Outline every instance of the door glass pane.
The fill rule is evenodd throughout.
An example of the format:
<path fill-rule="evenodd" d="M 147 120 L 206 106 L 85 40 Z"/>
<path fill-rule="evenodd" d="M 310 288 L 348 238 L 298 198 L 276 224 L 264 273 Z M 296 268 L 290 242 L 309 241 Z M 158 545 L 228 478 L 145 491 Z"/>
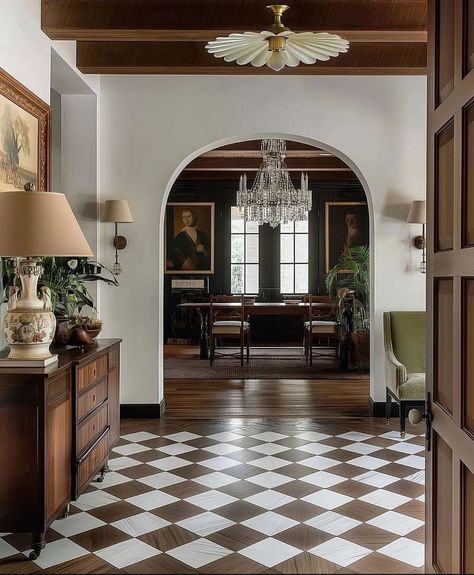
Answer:
<path fill-rule="evenodd" d="M 453 373 L 453 283 L 451 279 L 441 279 L 436 282 L 436 305 L 435 309 L 436 317 L 436 357 L 435 392 L 435 401 L 439 403 L 452 414 L 453 408 L 453 385 L 452 385 Z"/>
<path fill-rule="evenodd" d="M 308 233 L 308 220 L 302 220 L 304 221 L 299 221 L 295 222 L 295 232 L 298 233 Z"/>
<path fill-rule="evenodd" d="M 466 34 L 467 38 L 464 44 L 464 48 L 465 52 L 464 57 L 464 75 L 468 74 L 474 67 L 474 0 L 465 0 L 465 10 L 464 14 Z"/>
<path fill-rule="evenodd" d="M 436 141 L 437 147 L 437 158 L 438 178 L 436 184 L 435 206 L 437 227 L 436 244 L 436 251 L 452 249 L 453 245 L 453 195 L 454 185 L 454 126 L 452 122 L 450 125 L 437 135 Z"/>
<path fill-rule="evenodd" d="M 441 103 L 452 91 L 454 87 L 454 56 L 455 52 L 454 47 L 455 36 L 454 21 L 454 17 L 455 11 L 453 5 L 453 0 L 438 0 L 437 7 L 437 34 L 438 38 L 437 73 L 437 95 L 438 103 Z"/>
<path fill-rule="evenodd" d="M 246 286 L 245 293 L 253 294 L 258 293 L 259 287 L 259 283 L 258 264 L 248 264 L 245 266 L 246 270 Z"/>
<path fill-rule="evenodd" d="M 286 224 L 281 223 L 280 226 L 280 233 L 293 233 L 294 229 L 294 222 L 289 222 Z"/>
<path fill-rule="evenodd" d="M 295 264 L 295 293 L 308 293 L 308 264 Z"/>
<path fill-rule="evenodd" d="M 308 262 L 308 234 L 297 234 L 293 237 L 295 237 L 295 262 Z"/>
<path fill-rule="evenodd" d="M 465 154 L 463 158 L 463 167 L 465 179 L 464 200 L 463 212 L 464 224 L 463 245 L 474 245 L 474 107 L 472 104 L 467 110 L 464 118 L 465 122 L 464 126 L 465 134 Z"/>
<path fill-rule="evenodd" d="M 231 292 L 234 294 L 240 294 L 244 292 L 244 277 L 243 279 L 244 266 L 237 264 L 231 264 Z"/>
<path fill-rule="evenodd" d="M 465 427 L 474 433 L 474 353 L 473 355 L 474 345 L 474 279 L 466 280 L 464 288 L 464 305 L 463 316 L 465 319 L 465 340 L 463 345 L 464 359 L 464 415 Z"/>
<path fill-rule="evenodd" d="M 259 236 L 256 234 L 247 234 L 246 237 L 246 263 L 258 263 L 259 259 Z"/>
<path fill-rule="evenodd" d="M 280 292 L 283 294 L 287 294 L 294 293 L 294 268 L 293 264 L 281 264 L 280 269 Z"/>
<path fill-rule="evenodd" d="M 433 434 L 434 438 L 433 445 L 434 452 L 433 456 L 434 478 L 433 486 L 434 492 L 434 527 L 435 543 L 434 547 L 435 555 L 435 563 L 441 573 L 452 573 L 452 487 L 452 452 L 450 448 L 435 431 Z"/>
<path fill-rule="evenodd" d="M 244 234 L 231 234 L 231 262 L 236 263 L 243 263 L 244 259 Z"/>
<path fill-rule="evenodd" d="M 238 207 L 234 206 L 231 209 L 231 233 L 244 233 L 244 220 L 243 220 Z"/>
<path fill-rule="evenodd" d="M 246 233 L 254 233 L 258 234 L 259 230 L 259 226 L 257 222 L 246 222 L 245 225 L 245 229 Z"/>
<path fill-rule="evenodd" d="M 287 262 L 294 262 L 294 238 L 293 234 L 280 234 L 280 262 L 286 263 Z"/>

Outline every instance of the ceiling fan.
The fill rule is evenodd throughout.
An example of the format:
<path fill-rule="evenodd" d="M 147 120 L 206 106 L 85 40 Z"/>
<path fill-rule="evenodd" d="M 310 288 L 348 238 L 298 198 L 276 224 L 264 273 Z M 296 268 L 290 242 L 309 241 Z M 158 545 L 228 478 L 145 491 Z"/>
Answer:
<path fill-rule="evenodd" d="M 223 58 L 228 62 L 236 61 L 238 65 L 245 65 L 249 63 L 256 67 L 267 65 L 275 71 L 279 71 L 285 66 L 296 67 L 301 62 L 308 64 L 313 64 L 318 60 L 325 61 L 347 51 L 349 47 L 349 42 L 337 35 L 325 32 L 319 33 L 310 32 L 294 33 L 282 24 L 281 17 L 290 6 L 277 4 L 266 6 L 274 15 L 274 23 L 267 31 L 257 32 L 233 33 L 228 36 L 217 38 L 206 45 L 206 49 L 217 58 Z"/>

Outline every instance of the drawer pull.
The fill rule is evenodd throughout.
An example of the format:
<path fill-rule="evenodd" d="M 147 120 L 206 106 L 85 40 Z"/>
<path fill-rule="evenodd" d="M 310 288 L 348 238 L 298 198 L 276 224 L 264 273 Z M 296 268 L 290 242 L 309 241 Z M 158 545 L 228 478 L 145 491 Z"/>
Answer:
<path fill-rule="evenodd" d="M 97 395 L 93 394 L 93 397 L 92 400 L 94 404 L 96 401 L 96 396 Z"/>
<path fill-rule="evenodd" d="M 82 456 L 78 458 L 77 463 L 79 467 L 82 463 L 105 436 L 106 436 L 110 429 L 110 426 L 107 426 L 103 432 L 89 448 L 84 452 Z"/>

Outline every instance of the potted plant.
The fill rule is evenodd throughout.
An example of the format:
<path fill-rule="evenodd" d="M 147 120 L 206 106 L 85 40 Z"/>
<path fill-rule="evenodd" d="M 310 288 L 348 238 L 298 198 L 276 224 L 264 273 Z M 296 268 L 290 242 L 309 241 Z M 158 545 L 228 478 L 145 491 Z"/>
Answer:
<path fill-rule="evenodd" d="M 360 369 L 369 369 L 370 318 L 369 314 L 370 292 L 370 251 L 367 245 L 346 247 L 338 262 L 328 273 L 326 277 L 326 288 L 332 299 L 336 301 L 338 308 L 338 319 L 344 330 L 343 342 L 341 346 L 341 362 L 345 368 L 349 364 Z"/>

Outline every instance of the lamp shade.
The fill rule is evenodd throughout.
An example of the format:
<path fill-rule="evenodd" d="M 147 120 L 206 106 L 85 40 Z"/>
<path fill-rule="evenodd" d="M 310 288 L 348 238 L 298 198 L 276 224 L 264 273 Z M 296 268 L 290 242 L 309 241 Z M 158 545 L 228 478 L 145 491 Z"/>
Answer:
<path fill-rule="evenodd" d="M 416 200 L 413 201 L 409 212 L 407 218 L 407 223 L 413 223 L 426 224 L 426 204 L 425 200 Z"/>
<path fill-rule="evenodd" d="M 102 211 L 101 221 L 105 222 L 128 223 L 133 223 L 133 219 L 127 200 L 107 200 L 104 205 L 103 212 Z"/>
<path fill-rule="evenodd" d="M 93 254 L 73 213 L 64 194 L 49 192 L 10 191 L 0 193 L 0 257 L 82 256 L 87 257 Z"/>

